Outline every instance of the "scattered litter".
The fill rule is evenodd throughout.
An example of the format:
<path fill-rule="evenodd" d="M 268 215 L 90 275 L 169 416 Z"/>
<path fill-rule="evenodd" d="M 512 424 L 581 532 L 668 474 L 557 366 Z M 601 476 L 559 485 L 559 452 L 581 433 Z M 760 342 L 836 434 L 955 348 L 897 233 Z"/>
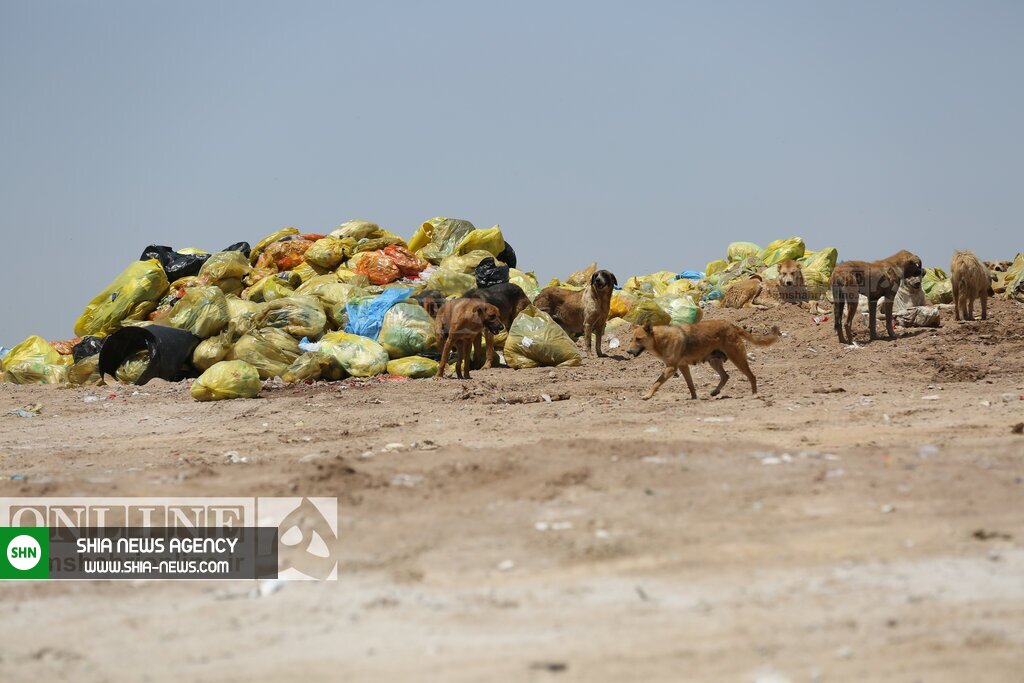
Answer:
<path fill-rule="evenodd" d="M 241 456 L 235 451 L 229 451 L 224 454 L 225 459 L 228 464 L 244 464 L 249 462 L 249 456 Z"/>
<path fill-rule="evenodd" d="M 104 398 L 94 395 L 87 395 L 83 397 L 83 401 L 87 403 L 100 401 Z"/>
<path fill-rule="evenodd" d="M 644 429 L 645 434 L 646 433 L 656 433 L 660 431 L 658 427 L 656 426 L 652 426 Z"/>
<path fill-rule="evenodd" d="M 14 474 L 10 476 L 10 480 L 13 481 L 23 481 L 27 479 L 25 475 L 19 474 Z"/>
<path fill-rule="evenodd" d="M 736 418 L 732 416 L 709 416 L 711 417 L 697 418 L 699 422 L 700 421 L 707 423 L 722 423 L 733 422 Z"/>
<path fill-rule="evenodd" d="M 926 400 L 930 401 L 935 400 L 940 400 L 940 396 L 939 395 L 931 394 L 933 395 L 929 395 L 923 396 L 922 395 L 921 400 Z"/>
<path fill-rule="evenodd" d="M 385 453 L 403 449 L 405 448 L 405 444 L 398 442 L 393 442 L 385 444 L 380 451 Z"/>
<path fill-rule="evenodd" d="M 498 571 L 506 572 L 512 570 L 516 566 L 514 561 L 510 559 L 502 560 L 497 566 Z"/>
<path fill-rule="evenodd" d="M 602 529 L 597 529 L 595 532 L 595 537 L 599 539 L 606 539 L 610 537 L 609 531 Z"/>
<path fill-rule="evenodd" d="M 390 482 L 391 486 L 413 487 L 424 479 L 421 475 L 414 475 L 399 473 L 392 478 Z"/>
<path fill-rule="evenodd" d="M 989 407 L 991 406 L 991 402 L 986 400 L 984 400 L 979 403 L 980 406 L 985 407 Z"/>
<path fill-rule="evenodd" d="M 917 449 L 917 454 L 920 458 L 925 459 L 929 458 L 938 454 L 939 452 L 939 448 L 932 444 L 924 444 Z"/>
<path fill-rule="evenodd" d="M 620 346 L 620 342 L 618 338 L 613 338 L 609 341 L 608 345 L 609 349 L 615 349 L 619 347 Z"/>
<path fill-rule="evenodd" d="M 263 579 L 259 581 L 257 588 L 249 595 L 254 598 L 260 598 L 267 597 L 281 590 L 284 586 L 286 581 L 279 579 Z"/>
<path fill-rule="evenodd" d="M 417 442 L 412 442 L 410 445 L 411 448 L 415 449 L 428 451 L 435 450 L 439 448 L 438 444 L 431 440 L 425 440 Z"/>
<path fill-rule="evenodd" d="M 887 514 L 895 511 L 895 507 L 890 504 L 885 504 L 880 507 L 880 512 Z"/>

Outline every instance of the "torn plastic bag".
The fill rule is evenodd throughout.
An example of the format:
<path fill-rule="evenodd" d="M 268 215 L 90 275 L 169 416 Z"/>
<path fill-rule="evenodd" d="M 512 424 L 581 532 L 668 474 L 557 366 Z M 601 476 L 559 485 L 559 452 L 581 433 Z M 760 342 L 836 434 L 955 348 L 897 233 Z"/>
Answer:
<path fill-rule="evenodd" d="M 117 371 L 125 361 L 141 351 L 149 352 L 149 360 L 145 369 L 135 380 L 135 384 L 146 384 L 150 379 L 157 378 L 169 381 L 177 381 L 188 375 L 191 371 L 190 361 L 194 350 L 200 340 L 188 331 L 161 325 L 152 324 L 144 326 L 133 326 L 125 327 L 111 335 L 106 339 L 100 352 L 100 371 L 103 376 L 109 375 L 116 376 Z"/>
<path fill-rule="evenodd" d="M 345 377 L 345 371 L 338 360 L 331 354 L 320 351 L 311 351 L 302 354 L 293 362 L 282 376 L 282 380 L 287 383 L 291 383 L 320 380 L 329 381 L 336 381 Z"/>
<path fill-rule="evenodd" d="M 218 362 L 204 372 L 191 384 L 190 393 L 196 401 L 211 401 L 242 398 L 255 398 L 259 393 L 262 387 L 258 371 L 250 364 L 240 360 Z"/>
<path fill-rule="evenodd" d="M 480 261 L 475 270 L 476 283 L 478 288 L 484 288 L 503 283 L 509 282 L 510 276 L 510 270 L 509 266 L 496 264 L 495 259 L 489 256 Z"/>
<path fill-rule="evenodd" d="M 103 338 L 90 335 L 84 337 L 72 347 L 72 355 L 76 363 L 87 357 L 95 355 L 99 353 L 103 344 Z"/>
<path fill-rule="evenodd" d="M 175 280 L 180 278 L 198 275 L 202 266 L 209 256 L 205 254 L 185 253 L 178 252 L 167 246 L 151 245 L 146 247 L 139 258 L 140 261 L 155 259 L 161 264 L 169 280 Z"/>
<path fill-rule="evenodd" d="M 342 332 L 333 332 L 325 335 L 321 340 L 321 352 L 330 354 L 337 360 L 349 375 L 356 377 L 367 377 L 385 373 L 389 357 L 387 351 L 377 342 L 364 336 Z"/>
<path fill-rule="evenodd" d="M 255 367 L 261 379 L 268 379 L 282 375 L 301 353 L 296 338 L 277 328 L 261 328 L 251 330 L 237 340 L 228 355 L 229 360 L 243 360 Z"/>
<path fill-rule="evenodd" d="M 442 217 L 435 217 L 423 223 L 408 243 L 408 248 L 423 258 L 437 265 L 445 257 L 457 253 L 457 248 L 460 244 L 475 228 L 469 221 Z"/>
<path fill-rule="evenodd" d="M 516 369 L 544 366 L 577 366 L 581 364 L 581 355 L 574 342 L 556 322 L 546 313 L 531 306 L 521 312 L 512 323 L 504 347 L 505 362 L 510 367 Z"/>
<path fill-rule="evenodd" d="M 421 356 L 410 356 L 389 361 L 386 367 L 387 374 L 417 379 L 430 378 L 436 374 L 439 365 L 438 362 Z"/>
<path fill-rule="evenodd" d="M 68 368 L 60 354 L 43 338 L 33 335 L 13 347 L 0 362 L 3 368 L 2 381 L 17 384 L 59 384 L 67 381 Z"/>
<path fill-rule="evenodd" d="M 400 302 L 393 305 L 384 315 L 377 339 L 388 353 L 391 360 L 419 354 L 435 345 L 434 321 L 423 307 L 415 303 Z"/>
<path fill-rule="evenodd" d="M 409 288 L 388 288 L 376 297 L 350 300 L 346 307 L 348 322 L 344 328 L 347 333 L 376 339 L 385 315 L 392 306 L 410 296 L 413 290 Z"/>
<path fill-rule="evenodd" d="M 320 300 L 312 296 L 293 296 L 274 300 L 266 304 L 256 319 L 256 326 L 260 328 L 272 327 L 281 329 L 297 339 L 304 337 L 315 339 L 319 338 L 323 333 L 327 322 L 326 315 Z"/>
<path fill-rule="evenodd" d="M 175 328 L 187 330 L 199 338 L 204 339 L 217 334 L 227 326 L 229 319 L 227 300 L 222 290 L 214 285 L 213 286 L 195 287 L 186 290 L 185 296 L 175 303 L 168 316 L 159 322 Z"/>
<path fill-rule="evenodd" d="M 74 329 L 77 336 L 105 336 L 117 331 L 125 320 L 141 320 L 156 307 L 156 302 L 160 300 L 168 289 L 169 283 L 163 268 L 157 260 L 134 261 L 107 287 L 89 302 L 81 316 L 77 320 Z"/>

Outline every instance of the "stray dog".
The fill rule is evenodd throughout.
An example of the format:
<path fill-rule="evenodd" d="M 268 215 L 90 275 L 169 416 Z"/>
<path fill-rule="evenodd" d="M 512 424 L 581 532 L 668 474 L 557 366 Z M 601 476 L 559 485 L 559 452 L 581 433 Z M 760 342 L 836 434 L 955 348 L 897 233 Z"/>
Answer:
<path fill-rule="evenodd" d="M 470 379 L 471 351 L 474 345 L 479 349 L 481 336 L 486 337 L 488 357 L 485 368 L 492 367 L 494 354 L 493 334 L 500 333 L 503 329 L 498 309 L 491 304 L 475 299 L 460 298 L 446 302 L 438 312 L 435 322 L 436 335 L 438 346 L 441 350 L 441 359 L 434 379 L 441 379 L 444 375 L 449 354 L 452 346 L 456 348 L 458 355 L 455 365 L 456 373 L 459 379 Z"/>
<path fill-rule="evenodd" d="M 530 300 L 522 289 L 514 283 L 505 282 L 482 288 L 478 288 L 467 291 L 462 297 L 476 299 L 492 304 L 498 308 L 502 324 L 506 329 L 510 329 L 512 323 L 518 314 L 530 305 Z"/>
<path fill-rule="evenodd" d="M 603 358 L 602 339 L 608 319 L 613 288 L 618 284 L 614 275 L 607 270 L 599 270 L 593 273 L 587 286 L 581 291 L 573 291 L 555 287 L 548 287 L 541 291 L 533 302 L 537 308 L 546 312 L 571 336 L 584 335 L 587 351 L 591 353 L 591 333 L 596 336 L 596 355 Z"/>
<path fill-rule="evenodd" d="M 646 349 L 665 363 L 665 369 L 650 390 L 643 396 L 644 400 L 650 399 L 664 383 L 680 370 L 687 383 L 692 400 L 698 398 L 688 366 L 701 362 L 707 362 L 719 373 L 720 381 L 710 396 L 717 396 L 729 378 L 723 364 L 726 359 L 731 360 L 749 380 L 753 395 L 757 393 L 756 379 L 748 364 L 744 339 L 760 346 L 766 346 L 774 343 L 782 336 L 777 326 L 773 327 L 770 335 L 756 335 L 731 322 L 720 320 L 711 320 L 691 324 L 653 326 L 649 324 L 636 328 L 628 353 L 637 358 Z"/>
<path fill-rule="evenodd" d="M 981 320 L 987 320 L 987 299 L 991 291 L 992 275 L 972 251 L 957 251 L 953 254 L 950 268 L 952 285 L 955 319 L 974 320 L 974 300 L 980 298 L 981 302 Z"/>
<path fill-rule="evenodd" d="M 993 273 L 1005 272 L 1009 270 L 1013 263 L 1012 261 L 982 261 L 983 265 Z"/>
<path fill-rule="evenodd" d="M 417 301 L 427 312 L 432 318 L 436 318 L 438 312 L 447 300 L 444 294 L 438 290 L 434 289 L 427 289 L 413 296 L 413 299 Z"/>
<path fill-rule="evenodd" d="M 727 308 L 740 308 L 751 307 L 763 290 L 765 286 L 760 275 L 752 275 L 749 279 L 736 282 L 729 286 L 722 299 L 721 306 Z"/>
<path fill-rule="evenodd" d="M 804 277 L 799 263 L 794 260 L 786 260 L 778 263 L 778 279 L 767 281 L 762 292 L 764 296 L 779 303 L 788 303 L 802 305 L 809 301 L 809 296 Z"/>
<path fill-rule="evenodd" d="M 886 321 L 886 330 L 890 338 L 894 337 L 892 310 L 893 301 L 903 278 L 922 275 L 922 263 L 919 257 L 905 249 L 886 259 L 873 262 L 849 261 L 838 264 L 833 271 L 830 282 L 834 304 L 834 324 L 840 343 L 853 344 L 852 326 L 860 296 L 864 295 L 868 300 L 870 339 L 877 339 L 876 322 L 876 312 L 878 300 L 884 298 L 882 306 Z M 845 326 L 842 322 L 844 303 L 847 308 Z"/>

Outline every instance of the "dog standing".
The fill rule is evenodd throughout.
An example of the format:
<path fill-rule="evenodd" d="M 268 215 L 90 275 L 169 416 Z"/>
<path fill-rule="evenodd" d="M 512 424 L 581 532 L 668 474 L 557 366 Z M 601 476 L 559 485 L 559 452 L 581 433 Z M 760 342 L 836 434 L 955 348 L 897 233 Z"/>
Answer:
<path fill-rule="evenodd" d="M 548 287 L 541 291 L 533 302 L 537 308 L 546 312 L 571 336 L 584 335 L 587 352 L 591 352 L 591 333 L 596 336 L 595 344 L 597 357 L 603 357 L 602 340 L 609 315 L 611 299 L 617 280 L 613 274 L 607 270 L 597 270 L 591 277 L 589 282 L 582 291 L 573 291 L 555 287 Z"/>
<path fill-rule="evenodd" d="M 953 254 L 950 267 L 955 319 L 974 320 L 974 301 L 980 297 L 981 303 L 981 320 L 987 320 L 987 301 L 992 283 L 992 274 L 973 252 L 956 250 Z"/>
<path fill-rule="evenodd" d="M 771 335 L 756 335 L 731 322 L 720 320 L 711 320 L 691 324 L 653 326 L 649 324 L 636 328 L 628 352 L 635 358 L 646 350 L 665 362 L 665 369 L 650 390 L 643 396 L 644 400 L 650 399 L 664 383 L 680 370 L 684 377 L 692 399 L 698 398 L 688 366 L 707 361 L 719 374 L 720 380 L 710 396 L 717 396 L 730 377 L 724 368 L 724 360 L 729 359 L 748 378 L 753 395 L 757 393 L 756 379 L 748 364 L 744 340 L 759 346 L 766 346 L 774 343 L 782 336 L 777 326 L 773 327 Z"/>
<path fill-rule="evenodd" d="M 487 367 L 492 366 L 494 354 L 493 335 L 501 332 L 503 328 L 498 309 L 491 304 L 475 299 L 460 298 L 446 302 L 438 312 L 435 322 L 436 337 L 438 346 L 441 350 L 441 358 L 434 380 L 444 377 L 448 356 L 454 344 L 458 355 L 455 365 L 456 374 L 459 379 L 470 379 L 471 351 L 475 344 L 479 349 L 480 338 L 485 336 L 487 345 Z"/>
<path fill-rule="evenodd" d="M 886 330 L 890 339 L 895 337 L 892 315 L 892 304 L 903 278 L 922 275 L 922 263 L 919 257 L 905 249 L 886 259 L 874 262 L 848 261 L 838 264 L 833 271 L 830 282 L 834 303 L 834 324 L 840 343 L 853 344 L 852 326 L 860 295 L 864 295 L 868 300 L 870 339 L 877 339 L 876 314 L 878 300 L 884 298 L 882 307 L 886 321 Z M 844 304 L 847 308 L 845 325 L 842 321 Z"/>

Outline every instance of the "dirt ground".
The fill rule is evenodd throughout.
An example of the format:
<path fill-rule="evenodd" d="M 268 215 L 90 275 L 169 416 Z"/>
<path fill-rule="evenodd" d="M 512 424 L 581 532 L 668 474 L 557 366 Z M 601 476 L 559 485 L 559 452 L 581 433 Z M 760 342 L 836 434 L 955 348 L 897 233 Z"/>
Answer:
<path fill-rule="evenodd" d="M 682 378 L 672 379 L 651 402 L 639 399 L 660 370 L 654 358 L 626 359 L 625 342 L 607 359 L 586 358 L 581 368 L 481 371 L 470 381 L 372 381 L 266 388 L 261 399 L 200 405 L 189 398 L 187 383 L 84 389 L 0 385 L 0 496 L 338 496 L 340 513 L 338 582 L 287 583 L 261 593 L 254 582 L 0 582 L 0 680 L 17 681 L 521 680 L 526 681 L 1021 681 L 1024 651 L 1024 437 L 1011 430 L 1024 416 L 1024 306 L 997 300 L 990 321 L 955 323 L 947 310 L 940 330 L 906 330 L 898 340 L 867 343 L 866 326 L 859 322 L 861 348 L 840 347 L 831 326 L 798 309 L 708 312 L 762 331 L 777 323 L 786 335 L 775 347 L 752 349 L 761 395 L 755 398 L 737 370 L 719 400 L 707 397 L 715 374 L 705 365 L 695 371 L 700 399 L 691 402 Z M 41 415 L 26 419 L 4 413 L 33 402 L 43 404 Z M 563 394 L 568 400 L 508 404 L 503 400 Z"/>

